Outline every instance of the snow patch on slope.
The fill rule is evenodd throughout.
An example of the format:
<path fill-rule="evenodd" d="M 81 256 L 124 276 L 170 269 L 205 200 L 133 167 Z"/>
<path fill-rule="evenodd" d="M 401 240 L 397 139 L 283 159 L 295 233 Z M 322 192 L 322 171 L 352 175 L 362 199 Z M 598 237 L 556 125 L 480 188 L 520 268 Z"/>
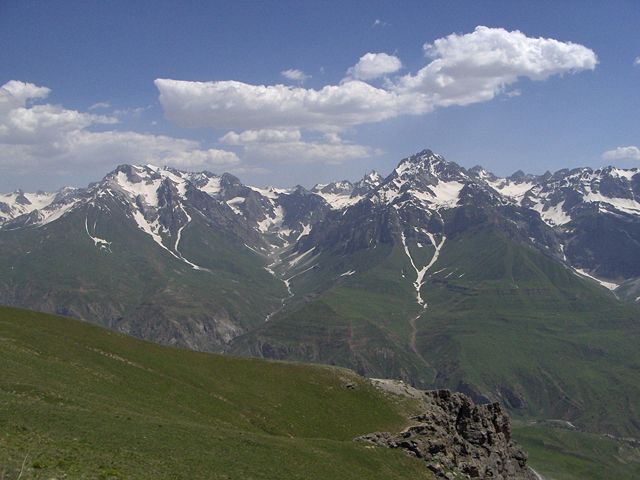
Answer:
<path fill-rule="evenodd" d="M 249 188 L 255 191 L 263 196 L 272 200 L 276 200 L 281 194 L 285 194 L 290 192 L 290 190 L 281 188 L 277 188 L 270 186 L 265 188 L 261 188 L 252 186 L 249 186 Z"/>
<path fill-rule="evenodd" d="M 421 289 L 424 283 L 424 278 L 428 270 L 435 264 L 439 257 L 440 252 L 446 240 L 446 236 L 443 235 L 440 243 L 436 242 L 435 236 L 431 232 L 424 231 L 430 240 L 435 249 L 434 254 L 428 264 L 420 268 L 416 264 L 410 253 L 404 232 L 401 232 L 401 239 L 406 254 L 409 259 L 411 264 L 416 272 L 417 277 L 413 284 L 416 291 L 417 303 L 424 308 L 428 307 L 421 295 Z"/>
<path fill-rule="evenodd" d="M 571 221 L 571 216 L 564 211 L 564 201 L 562 201 L 557 204 L 550 207 L 546 208 L 544 204 L 540 203 L 535 204 L 532 208 L 540 214 L 544 222 L 553 227 L 563 225 Z"/>
<path fill-rule="evenodd" d="M 263 233 L 266 233 L 270 231 L 277 230 L 281 227 L 284 219 L 284 209 L 279 205 L 275 207 L 273 216 L 266 215 L 265 219 L 257 223 L 258 230 Z M 282 233 L 288 233 L 283 231 Z"/>
<path fill-rule="evenodd" d="M 243 203 L 245 201 L 245 197 L 240 197 L 238 196 L 226 201 L 225 203 L 238 215 L 242 215 L 242 212 L 238 206 L 238 205 Z"/>
<path fill-rule="evenodd" d="M 526 193 L 530 191 L 535 185 L 533 182 L 522 182 L 521 183 L 515 182 L 505 179 L 498 179 L 494 181 L 486 178 L 485 181 L 495 190 L 502 195 L 518 203 L 522 200 Z"/>
<path fill-rule="evenodd" d="M 292 268 L 299 264 L 302 260 L 315 250 L 315 248 L 306 251 L 300 254 L 296 255 L 293 259 L 289 260 L 288 261 L 289 264 L 289 268 Z"/>
<path fill-rule="evenodd" d="M 37 210 L 39 218 L 36 223 L 40 226 L 48 224 L 62 217 L 68 213 L 75 207 L 79 204 L 77 200 L 73 200 L 66 203 L 59 203 L 50 205 L 41 210 Z"/>
<path fill-rule="evenodd" d="M 157 221 L 149 222 L 139 210 L 132 210 L 132 216 L 134 220 L 140 229 L 152 237 L 152 238 L 157 244 L 177 258 L 177 256 L 162 243 L 162 238 L 159 233 L 161 229 L 160 225 Z"/>
<path fill-rule="evenodd" d="M 348 193 L 343 194 L 341 193 L 324 193 L 319 191 L 314 194 L 321 196 L 329 205 L 332 209 L 337 210 L 353 205 L 359 202 L 364 196 L 352 196 Z"/>
<path fill-rule="evenodd" d="M 204 185 L 198 187 L 202 192 L 206 193 L 212 197 L 216 197 L 220 193 L 221 189 L 221 181 L 220 177 L 210 177 Z"/>
<path fill-rule="evenodd" d="M 86 232 L 90 239 L 94 241 L 94 246 L 101 248 L 99 249 L 104 249 L 110 253 L 111 253 L 111 242 L 107 241 L 104 239 L 94 236 L 89 232 L 88 223 L 88 219 L 89 218 L 85 217 L 85 228 Z M 93 227 L 94 234 L 95 234 L 96 224 L 95 221 Z"/>
<path fill-rule="evenodd" d="M 303 224 L 302 227 L 303 227 L 302 230 L 296 239 L 296 242 L 300 240 L 303 237 L 307 235 L 311 232 L 311 226 L 308 224 Z"/>
<path fill-rule="evenodd" d="M 410 193 L 416 198 L 435 208 L 453 208 L 458 204 L 460 192 L 464 186 L 462 182 L 452 181 L 448 182 L 440 181 L 435 185 L 429 186 L 429 189 L 434 193 L 415 190 L 410 190 Z"/>
<path fill-rule="evenodd" d="M 604 287 L 612 291 L 619 287 L 619 284 L 611 282 L 607 282 L 599 279 L 593 276 L 584 270 L 573 267 L 574 271 L 581 276 L 588 278 L 595 281 Z"/>
<path fill-rule="evenodd" d="M 610 197 L 605 196 L 599 193 L 590 192 L 582 196 L 585 202 L 598 202 L 608 204 L 612 206 L 616 209 L 625 213 L 636 215 L 640 215 L 640 203 L 633 199 Z"/>
<path fill-rule="evenodd" d="M 147 206 L 158 206 L 158 200 L 157 191 L 160 185 L 161 181 L 160 179 L 150 180 L 152 179 L 144 179 L 139 182 L 131 182 L 123 171 L 119 171 L 116 177 L 116 181 L 123 191 L 135 198 L 140 197 Z"/>
<path fill-rule="evenodd" d="M 189 261 L 182 256 L 177 249 L 181 238 L 181 234 L 186 224 L 179 230 L 178 237 L 175 244 L 176 252 L 173 251 L 164 245 L 160 233 L 162 227 L 157 220 L 149 222 L 139 210 L 133 210 L 132 216 L 139 228 L 150 236 L 159 246 L 165 250 L 175 258 L 187 264 L 196 270 L 201 270 L 208 271 L 208 269 L 199 266 Z M 187 225 L 191 221 L 191 217 L 183 210 L 188 219 Z"/>
<path fill-rule="evenodd" d="M 183 254 L 179 250 L 179 245 L 183 231 L 190 222 L 191 222 L 192 218 L 187 212 L 181 204 L 180 207 L 187 220 L 185 224 L 180 227 L 177 233 L 176 238 L 175 246 L 174 247 L 175 251 L 181 260 L 189 265 L 196 270 L 200 270 L 209 271 L 208 269 L 195 264 L 185 258 Z"/>

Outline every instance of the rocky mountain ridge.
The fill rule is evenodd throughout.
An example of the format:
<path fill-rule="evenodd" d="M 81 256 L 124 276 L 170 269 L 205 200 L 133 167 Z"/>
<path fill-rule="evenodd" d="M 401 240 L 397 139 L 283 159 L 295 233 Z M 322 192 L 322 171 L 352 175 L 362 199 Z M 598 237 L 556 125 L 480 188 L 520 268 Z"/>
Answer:
<path fill-rule="evenodd" d="M 345 181 L 315 186 L 309 191 L 301 187 L 290 189 L 248 187 L 231 174 L 216 175 L 209 172 L 183 172 L 167 167 L 121 165 L 101 181 L 84 189 L 65 189 L 52 193 L 27 193 L 18 191 L 0 196 L 0 228 L 7 230 L 46 225 L 84 204 L 96 205 L 105 196 L 114 195 L 129 203 L 130 218 L 161 247 L 180 258 L 176 248 L 180 233 L 190 221 L 190 206 L 197 205 L 197 209 L 236 232 L 246 245 L 267 256 L 302 239 L 331 211 L 339 212 L 333 219 L 366 210 L 373 211 L 375 205 L 392 206 L 406 223 L 409 217 L 422 216 L 424 221 L 442 225 L 438 214 L 472 202 L 482 202 L 489 206 L 520 208 L 533 230 L 540 231 L 536 216 L 550 229 L 540 238 L 525 232 L 529 239 L 573 267 L 581 275 L 596 278 L 604 286 L 613 289 L 640 276 L 640 266 L 631 255 L 617 259 L 620 249 L 630 254 L 640 240 L 637 221 L 640 216 L 640 177 L 637 169 L 624 170 L 616 167 L 567 169 L 538 176 L 517 172 L 508 178 L 499 178 L 480 167 L 467 170 L 427 149 L 402 161 L 386 179 L 373 171 L 356 183 Z M 106 247 L 107 243 L 95 240 L 96 245 Z"/>
<path fill-rule="evenodd" d="M 409 455 L 424 461 L 429 469 L 439 478 L 455 479 L 462 478 L 491 478 L 499 480 L 534 480 L 538 478 L 527 465 L 527 455 L 511 438 L 510 418 L 504 413 L 499 403 L 477 405 L 466 395 L 445 390 L 420 391 L 398 382 L 386 380 L 374 380 L 374 385 L 384 390 L 404 394 L 420 401 L 422 413 L 411 418 L 413 424 L 399 433 L 377 432 L 360 436 L 356 440 L 390 448 L 403 450 Z"/>
<path fill-rule="evenodd" d="M 124 222 L 147 237 L 145 249 L 159 249 L 158 253 L 196 272 L 216 273 L 202 258 L 203 252 L 187 253 L 195 231 L 199 231 L 197 241 L 212 245 L 220 241 L 206 238 L 211 235 L 223 235 L 242 256 L 251 255 L 253 263 L 273 276 L 274 288 L 283 290 L 265 319 L 279 313 L 294 296 L 316 292 L 357 273 L 355 268 L 333 271 L 333 261 L 318 261 L 322 256 L 336 258 L 373 251 L 377 246 L 400 244 L 412 268 L 402 274 L 411 283 L 417 304 L 425 309 L 428 302 L 422 290 L 447 242 L 476 225 L 492 224 L 511 237 L 568 267 L 574 274 L 594 281 L 631 301 L 640 301 L 640 176 L 637 169 L 624 170 L 617 168 L 563 170 L 538 176 L 518 172 L 507 178 L 499 178 L 480 167 L 466 169 L 426 149 L 405 159 L 385 178 L 372 171 L 358 182 L 342 181 L 313 187 L 310 191 L 300 186 L 290 189 L 250 187 L 231 174 L 216 175 L 210 172 L 186 172 L 167 167 L 122 165 L 85 189 L 65 188 L 53 193 L 19 191 L 0 196 L 0 231 L 10 236 L 18 234 L 41 238 L 49 227 L 66 218 L 81 217 L 75 234 L 112 259 L 120 254 L 102 224 L 113 221 Z M 119 324 L 128 317 L 123 306 L 95 307 L 100 313 L 81 312 L 55 300 L 33 304 L 21 293 L 25 287 L 10 286 L 0 297 L 6 303 L 86 317 L 110 325 Z M 214 322 L 228 324 L 219 335 L 226 343 L 247 329 L 225 308 Z M 195 338 L 187 343 L 192 346 L 200 344 Z M 292 284 L 306 284 L 295 289 Z"/>

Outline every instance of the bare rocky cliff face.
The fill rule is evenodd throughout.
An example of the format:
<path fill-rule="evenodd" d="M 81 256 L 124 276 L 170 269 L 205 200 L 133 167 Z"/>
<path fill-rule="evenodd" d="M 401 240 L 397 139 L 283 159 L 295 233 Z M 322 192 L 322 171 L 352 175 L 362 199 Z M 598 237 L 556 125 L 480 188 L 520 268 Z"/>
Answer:
<path fill-rule="evenodd" d="M 398 448 L 423 461 L 436 477 L 450 479 L 469 478 L 507 480 L 533 480 L 537 478 L 527 464 L 527 454 L 512 440 L 509 417 L 504 413 L 499 403 L 477 405 L 466 395 L 445 390 L 418 391 L 398 381 L 373 381 L 377 386 L 392 393 L 407 395 L 420 400 L 422 413 L 412 418 L 412 424 L 400 433 L 378 432 L 360 436 L 356 440 L 390 448 Z"/>

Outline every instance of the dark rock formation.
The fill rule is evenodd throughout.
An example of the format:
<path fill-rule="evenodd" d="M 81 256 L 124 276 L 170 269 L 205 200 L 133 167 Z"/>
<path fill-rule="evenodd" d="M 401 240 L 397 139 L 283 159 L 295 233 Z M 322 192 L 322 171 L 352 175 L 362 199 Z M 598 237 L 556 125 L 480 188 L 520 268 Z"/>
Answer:
<path fill-rule="evenodd" d="M 386 447 L 403 449 L 407 453 L 424 461 L 429 469 L 438 477 L 451 479 L 464 478 L 527 480 L 535 480 L 535 475 L 527 466 L 527 455 L 511 438 L 510 421 L 498 402 L 478 406 L 466 395 L 445 390 L 419 392 L 424 405 L 424 413 L 412 418 L 415 423 L 399 433 L 377 432 L 359 437 L 355 440 L 364 441 Z"/>

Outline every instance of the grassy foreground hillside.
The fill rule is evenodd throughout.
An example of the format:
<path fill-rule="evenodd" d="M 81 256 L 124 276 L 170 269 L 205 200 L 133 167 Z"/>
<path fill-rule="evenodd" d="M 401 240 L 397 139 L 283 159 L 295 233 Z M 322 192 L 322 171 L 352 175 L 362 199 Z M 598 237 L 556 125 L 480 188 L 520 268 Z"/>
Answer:
<path fill-rule="evenodd" d="M 416 406 L 380 393 L 351 371 L 335 368 L 220 356 L 175 349 L 147 343 L 74 320 L 0 306 L 0 479 L 147 479 L 432 479 L 422 463 L 394 451 L 352 442 L 352 438 L 365 432 L 402 429 L 407 413 Z M 562 479 L 638 478 L 640 474 L 640 447 L 602 436 L 539 425 L 516 425 L 514 435 L 530 454 L 530 463 L 547 478 Z"/>
<path fill-rule="evenodd" d="M 184 479 L 410 479 L 432 478 L 421 462 L 408 458 L 400 452 L 367 446 L 351 441 L 356 435 L 379 430 L 399 430 L 406 423 L 402 404 L 393 402 L 350 371 L 328 367 L 270 362 L 197 353 L 150 344 L 73 320 L 0 306 L 0 479 L 22 478 Z"/>

